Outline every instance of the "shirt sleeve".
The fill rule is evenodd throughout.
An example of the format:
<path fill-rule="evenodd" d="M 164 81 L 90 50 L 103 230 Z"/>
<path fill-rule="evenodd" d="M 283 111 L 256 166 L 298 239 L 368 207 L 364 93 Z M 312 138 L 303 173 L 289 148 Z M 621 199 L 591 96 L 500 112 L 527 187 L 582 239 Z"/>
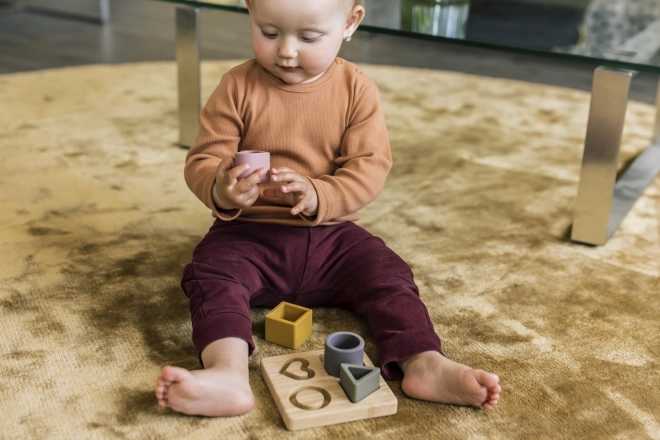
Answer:
<path fill-rule="evenodd" d="M 364 89 L 359 95 L 349 120 L 349 125 L 343 137 L 339 155 L 334 161 L 338 168 L 333 175 L 327 175 L 314 179 L 308 178 L 309 182 L 313 185 L 317 193 L 319 206 L 317 216 L 313 217 L 300 216 L 311 225 L 320 224 L 356 212 L 376 199 L 381 193 L 392 164 L 391 152 L 384 115 L 381 107 L 378 89 L 372 84 Z"/>
<path fill-rule="evenodd" d="M 229 73 L 225 73 L 200 114 L 200 127 L 194 144 L 187 154 L 184 170 L 184 179 L 191 190 L 220 220 L 232 220 L 240 216 L 241 210 L 223 210 L 216 206 L 212 197 L 212 189 L 218 164 L 227 156 L 235 156 L 240 142 L 244 127 L 238 111 L 238 88 L 234 77 Z"/>

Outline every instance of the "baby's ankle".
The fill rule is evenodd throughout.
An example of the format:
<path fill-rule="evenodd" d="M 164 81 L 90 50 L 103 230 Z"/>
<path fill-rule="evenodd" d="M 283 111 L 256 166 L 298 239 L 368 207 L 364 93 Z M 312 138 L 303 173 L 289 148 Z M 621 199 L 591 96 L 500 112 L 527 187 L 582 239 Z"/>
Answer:
<path fill-rule="evenodd" d="M 439 361 L 442 361 L 443 355 L 436 351 L 427 351 L 418 353 L 398 362 L 397 363 L 405 375 L 407 370 L 409 370 L 412 368 L 417 368 L 422 366 L 431 364 L 435 364 Z"/>

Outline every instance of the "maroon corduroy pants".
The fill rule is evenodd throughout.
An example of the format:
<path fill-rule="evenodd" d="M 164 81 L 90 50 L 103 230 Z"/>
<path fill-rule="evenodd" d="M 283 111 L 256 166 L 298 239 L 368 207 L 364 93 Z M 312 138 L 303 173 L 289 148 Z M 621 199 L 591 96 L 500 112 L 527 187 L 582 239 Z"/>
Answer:
<path fill-rule="evenodd" d="M 435 333 L 425 305 L 421 301 L 409 266 L 379 238 L 351 222 L 328 226 L 301 227 L 264 223 L 217 220 L 194 251 L 192 262 L 185 267 L 181 285 L 190 302 L 194 344 L 199 355 L 211 342 L 228 337 L 236 337 L 247 341 L 250 355 L 254 352 L 249 307 L 274 307 L 283 300 L 306 307 L 336 307 L 352 311 L 368 322 L 379 345 L 379 360 L 382 373 L 389 380 L 402 379 L 402 372 L 396 362 L 421 352 L 434 350 L 442 353 L 439 337 Z"/>

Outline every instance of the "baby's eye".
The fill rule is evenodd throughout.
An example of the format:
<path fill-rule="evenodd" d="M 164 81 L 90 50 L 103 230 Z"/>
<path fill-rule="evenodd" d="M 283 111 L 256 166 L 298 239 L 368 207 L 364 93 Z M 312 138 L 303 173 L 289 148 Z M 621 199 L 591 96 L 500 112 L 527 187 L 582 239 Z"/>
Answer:
<path fill-rule="evenodd" d="M 301 39 L 303 42 L 310 43 L 315 42 L 320 37 L 301 37 Z"/>
<path fill-rule="evenodd" d="M 271 39 L 275 39 L 277 36 L 277 34 L 274 34 L 268 33 L 262 30 L 262 33 L 264 37 Z"/>

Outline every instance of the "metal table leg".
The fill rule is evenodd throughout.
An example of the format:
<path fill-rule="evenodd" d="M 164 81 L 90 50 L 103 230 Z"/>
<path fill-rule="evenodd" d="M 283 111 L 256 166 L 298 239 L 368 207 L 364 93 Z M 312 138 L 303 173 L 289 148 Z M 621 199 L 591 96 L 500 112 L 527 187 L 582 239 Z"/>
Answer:
<path fill-rule="evenodd" d="M 660 145 L 660 81 L 657 92 L 656 105 L 656 117 L 655 124 L 654 135 L 652 139 L 652 144 L 656 146 Z"/>
<path fill-rule="evenodd" d="M 650 146 L 642 153 L 616 182 L 618 159 L 630 84 L 635 72 L 599 68 L 595 70 L 588 126 L 571 238 L 575 241 L 595 245 L 605 244 L 646 188 L 660 172 L 660 88 L 658 92 L 657 111 L 654 135 Z"/>
<path fill-rule="evenodd" d="M 176 54 L 178 70 L 178 99 L 179 121 L 179 144 L 190 148 L 193 144 L 199 128 L 199 115 L 201 110 L 200 63 L 199 8 L 177 7 L 176 12 Z"/>
<path fill-rule="evenodd" d="M 106 23 L 109 21 L 110 17 L 110 7 L 109 0 L 98 0 L 99 2 L 99 19 L 101 23 Z"/>

